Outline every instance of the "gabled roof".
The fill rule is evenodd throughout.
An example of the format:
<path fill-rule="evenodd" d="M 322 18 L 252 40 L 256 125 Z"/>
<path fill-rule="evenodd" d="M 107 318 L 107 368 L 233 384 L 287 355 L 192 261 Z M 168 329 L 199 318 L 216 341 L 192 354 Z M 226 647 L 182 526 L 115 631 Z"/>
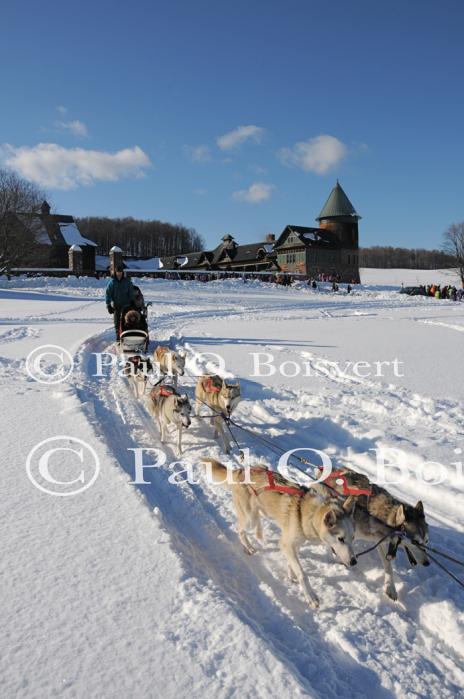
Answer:
<path fill-rule="evenodd" d="M 336 185 L 332 190 L 317 219 L 319 221 L 323 219 L 331 218 L 348 217 L 354 220 L 359 220 L 360 218 L 346 194 L 337 179 Z"/>
<path fill-rule="evenodd" d="M 254 261 L 271 263 L 276 258 L 276 253 L 273 252 L 272 245 L 268 241 L 238 245 L 231 235 L 223 236 L 221 243 L 214 250 L 185 253 L 188 260 L 186 264 L 182 265 L 182 269 L 191 269 L 200 267 L 209 268 L 218 268 L 222 265 L 232 264 L 253 263 Z M 163 258 L 163 263 L 166 268 L 171 267 L 178 267 L 175 264 L 176 256 Z"/>
<path fill-rule="evenodd" d="M 306 247 L 318 247 L 336 244 L 336 240 L 333 234 L 329 231 L 325 229 L 292 225 L 287 225 L 274 244 L 274 249 L 276 249 L 282 245 L 290 234 L 294 233 L 302 244 Z"/>
<path fill-rule="evenodd" d="M 234 263 L 249 262 L 263 258 L 273 258 L 272 250 L 270 253 L 265 247 L 267 244 L 263 242 L 259 242 L 257 243 L 251 243 L 236 246 L 232 260 Z"/>
<path fill-rule="evenodd" d="M 40 213 L 20 214 L 16 214 L 16 218 L 21 221 L 23 226 L 33 232 L 36 243 L 44 245 L 67 246 L 69 247 L 73 245 L 97 247 L 96 243 L 82 236 L 74 220 L 73 216 L 49 213 L 50 208 L 47 202 L 43 202 Z"/>
<path fill-rule="evenodd" d="M 82 236 L 73 219 L 71 222 L 64 222 L 61 218 L 58 222 L 59 229 L 64 240 L 67 245 L 80 245 L 78 246 L 86 245 L 90 246 L 97 247 L 96 243 Z"/>
<path fill-rule="evenodd" d="M 238 246 L 233 238 L 230 234 L 228 235 L 224 235 L 220 244 L 211 252 L 212 256 L 211 260 L 212 264 L 216 264 L 225 258 L 230 260 L 235 259 L 235 251 Z"/>
<path fill-rule="evenodd" d="M 76 244 L 83 246 L 88 246 L 97 247 L 96 243 L 83 237 L 76 225 L 72 216 L 56 214 L 41 213 L 37 216 L 40 218 L 52 244 L 58 245 L 69 246 Z"/>

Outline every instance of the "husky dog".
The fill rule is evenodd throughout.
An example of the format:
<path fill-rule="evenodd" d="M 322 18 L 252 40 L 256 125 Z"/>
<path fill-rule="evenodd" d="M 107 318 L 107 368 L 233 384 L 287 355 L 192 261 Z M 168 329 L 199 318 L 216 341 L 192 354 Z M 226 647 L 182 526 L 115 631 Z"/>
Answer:
<path fill-rule="evenodd" d="M 127 376 L 132 387 L 135 397 L 138 398 L 144 394 L 148 378 L 149 373 L 153 371 L 153 365 L 149 358 L 144 358 L 138 354 L 128 359 L 124 367 L 123 374 Z"/>
<path fill-rule="evenodd" d="M 263 467 L 232 470 L 213 459 L 204 459 L 204 463 L 211 481 L 231 490 L 235 512 L 237 517 L 238 534 L 246 553 L 251 554 L 257 552 L 248 539 L 247 530 L 254 529 L 257 538 L 262 539 L 260 516 L 262 514 L 275 523 L 281 529 L 280 548 L 286 559 L 288 567 L 288 574 L 291 580 L 299 583 L 308 604 L 315 608 L 319 606 L 319 601 L 304 573 L 298 558 L 298 549 L 307 540 L 323 541 L 346 566 L 354 566 L 357 562 L 352 545 L 354 537 L 354 527 L 350 512 L 350 504 L 345 509 L 330 498 L 322 497 L 311 489 L 300 489 L 282 478 L 278 481 L 294 487 L 275 487 L 274 477 L 269 479 L 269 471 Z"/>
<path fill-rule="evenodd" d="M 183 428 L 188 428 L 191 423 L 191 405 L 186 394 L 179 395 L 173 386 L 164 385 L 154 387 L 151 392 L 147 397 L 147 406 L 151 414 L 157 420 L 160 431 L 160 441 L 164 444 L 166 429 L 171 423 L 176 427 L 178 436 L 177 445 L 177 450 L 179 457 L 182 453 L 182 434 Z"/>
<path fill-rule="evenodd" d="M 388 597 L 395 601 L 398 597 L 394 579 L 391 559 L 395 556 L 397 546 L 403 547 L 411 564 L 415 566 L 419 563 L 424 566 L 429 566 L 430 562 L 424 550 L 412 542 L 422 545 L 427 545 L 429 540 L 428 526 L 425 517 L 423 503 L 419 500 L 414 507 L 405 503 L 392 496 L 387 490 L 373 483 L 364 475 L 347 468 L 339 472 L 344 482 L 344 486 L 348 484 L 348 488 L 341 490 L 349 496 L 345 502 L 355 504 L 354 510 L 355 538 L 375 542 L 393 530 L 404 532 L 407 538 L 394 537 L 383 542 L 377 547 L 384 569 L 384 590 Z M 353 489 L 358 490 L 360 486 L 370 494 L 349 494 Z M 327 489 L 322 487 L 318 484 L 317 491 L 327 493 Z M 320 478 L 321 471 L 315 473 Z M 391 550 L 392 545 L 396 550 Z"/>
<path fill-rule="evenodd" d="M 218 375 L 200 377 L 197 383 L 195 391 L 196 405 L 196 415 L 200 414 L 201 407 L 205 405 L 210 408 L 216 414 L 212 417 L 211 421 L 214 426 L 214 437 L 216 438 L 221 435 L 226 453 L 230 453 L 230 442 L 225 433 L 223 422 L 223 417 L 229 418 L 239 402 L 241 397 L 239 380 L 234 383 L 228 383 Z"/>
<path fill-rule="evenodd" d="M 178 376 L 183 376 L 185 367 L 185 352 L 182 351 L 176 352 L 165 346 L 158 346 L 155 350 L 153 357 L 155 362 L 158 364 L 160 373 L 164 376 L 169 374 L 172 375 L 173 384 L 176 388 L 178 383 Z"/>

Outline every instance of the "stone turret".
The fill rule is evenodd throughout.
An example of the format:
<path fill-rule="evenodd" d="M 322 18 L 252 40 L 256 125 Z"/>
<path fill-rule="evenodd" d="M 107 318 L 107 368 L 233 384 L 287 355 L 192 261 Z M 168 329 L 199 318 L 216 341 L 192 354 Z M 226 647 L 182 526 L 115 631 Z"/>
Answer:
<path fill-rule="evenodd" d="M 353 281 L 359 284 L 359 243 L 358 222 L 361 218 L 337 180 L 336 185 L 332 190 L 317 219 L 320 228 L 330 231 L 335 237 L 339 246 L 340 254 L 339 264 L 342 281 Z"/>
<path fill-rule="evenodd" d="M 358 248 L 358 221 L 362 218 L 356 211 L 337 179 L 336 185 L 332 190 L 317 219 L 320 228 L 329 230 L 335 233 L 341 245 L 348 248 Z"/>

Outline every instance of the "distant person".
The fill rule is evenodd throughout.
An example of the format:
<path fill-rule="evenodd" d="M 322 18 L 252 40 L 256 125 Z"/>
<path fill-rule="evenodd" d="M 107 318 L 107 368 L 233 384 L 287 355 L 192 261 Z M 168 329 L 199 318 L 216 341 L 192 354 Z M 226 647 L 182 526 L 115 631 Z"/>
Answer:
<path fill-rule="evenodd" d="M 116 340 L 119 340 L 121 315 L 123 308 L 135 305 L 135 291 L 131 281 L 125 274 L 123 264 L 116 265 L 114 274 L 108 282 L 106 289 L 106 302 L 108 313 L 113 314 L 115 331 L 116 335 Z"/>
<path fill-rule="evenodd" d="M 347 287 L 347 294 L 350 294 L 352 290 L 352 288 L 350 284 L 348 284 Z"/>

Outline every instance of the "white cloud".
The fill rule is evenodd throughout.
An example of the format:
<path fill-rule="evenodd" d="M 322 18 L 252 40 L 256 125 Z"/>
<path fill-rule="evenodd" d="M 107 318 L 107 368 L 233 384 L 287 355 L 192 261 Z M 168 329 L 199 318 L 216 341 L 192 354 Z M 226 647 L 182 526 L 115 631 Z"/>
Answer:
<path fill-rule="evenodd" d="M 311 171 L 321 175 L 326 173 L 338 165 L 347 156 L 347 149 L 345 145 L 335 137 L 328 135 L 320 135 L 307 141 L 297 143 L 291 148 L 282 148 L 279 153 L 282 162 L 286 164 L 293 165 L 307 171 Z"/>
<path fill-rule="evenodd" d="M 240 145 L 244 142 L 248 140 L 259 143 L 264 133 L 264 129 L 254 125 L 249 125 L 245 126 L 240 126 L 233 130 L 217 138 L 216 143 L 221 150 L 230 150 Z"/>
<path fill-rule="evenodd" d="M 85 124 L 79 120 L 72 120 L 70 121 L 56 121 L 55 124 L 56 127 L 63 130 L 68 131 L 73 134 L 79 136 L 87 136 L 88 134 L 87 128 Z"/>
<path fill-rule="evenodd" d="M 249 169 L 257 175 L 263 175 L 267 174 L 267 170 L 263 167 L 258 164 L 254 163 L 249 165 Z"/>
<path fill-rule="evenodd" d="M 269 199 L 275 189 L 275 185 L 258 182 L 254 182 L 247 190 L 240 190 L 233 193 L 233 198 L 239 201 L 250 203 L 260 203 Z"/>
<path fill-rule="evenodd" d="M 57 111 L 61 114 L 63 115 L 67 114 L 68 110 L 67 107 L 63 106 L 64 105 L 60 105 L 57 107 Z"/>
<path fill-rule="evenodd" d="M 192 161 L 197 162 L 206 162 L 211 160 L 211 155 L 210 148 L 205 145 L 192 146 L 184 145 L 184 151 Z"/>
<path fill-rule="evenodd" d="M 145 169 L 151 165 L 150 159 L 139 146 L 123 149 L 114 153 L 80 148 L 65 148 L 55 143 L 40 143 L 33 147 L 25 146 L 16 148 L 8 144 L 0 145 L 0 163 L 14 170 L 23 177 L 34 182 L 40 186 L 58 189 L 72 189 L 82 185 L 86 186 L 91 185 L 98 181 L 116 181 L 129 176 L 142 177 Z"/>

